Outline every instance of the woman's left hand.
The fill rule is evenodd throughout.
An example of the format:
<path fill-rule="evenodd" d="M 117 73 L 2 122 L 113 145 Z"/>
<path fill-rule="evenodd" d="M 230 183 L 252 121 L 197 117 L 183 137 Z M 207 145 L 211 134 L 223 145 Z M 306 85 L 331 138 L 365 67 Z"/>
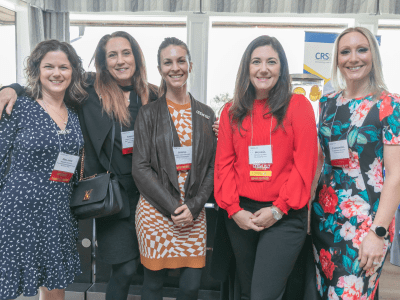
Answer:
<path fill-rule="evenodd" d="M 273 216 L 272 212 L 270 207 L 264 207 L 266 208 L 262 208 L 254 213 L 255 218 L 252 219 L 252 222 L 257 226 L 261 227 L 268 228 L 275 224 L 277 221 Z"/>
<path fill-rule="evenodd" d="M 372 267 L 373 267 L 374 263 L 376 264 L 380 263 L 384 254 L 383 252 L 385 241 L 383 238 L 379 237 L 373 232 L 370 230 L 361 243 L 359 249 L 359 261 L 360 259 L 359 267 L 366 271 Z"/>
<path fill-rule="evenodd" d="M 185 226 L 190 224 L 193 222 L 193 218 L 192 214 L 188 208 L 186 204 L 184 204 L 176 209 L 174 212 L 177 215 L 172 215 L 171 218 L 175 225 Z"/>

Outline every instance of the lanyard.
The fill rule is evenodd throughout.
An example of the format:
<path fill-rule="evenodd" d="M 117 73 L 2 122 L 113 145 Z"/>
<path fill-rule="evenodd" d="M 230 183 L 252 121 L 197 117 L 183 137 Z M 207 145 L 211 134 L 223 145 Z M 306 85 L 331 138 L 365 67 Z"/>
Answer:
<path fill-rule="evenodd" d="M 253 146 L 252 141 L 253 143 L 253 120 L 252 116 L 253 112 L 251 112 L 251 146 Z M 269 142 L 270 140 L 270 145 L 272 145 L 272 126 L 273 116 L 271 113 L 271 118 L 270 133 L 270 137 Z"/>

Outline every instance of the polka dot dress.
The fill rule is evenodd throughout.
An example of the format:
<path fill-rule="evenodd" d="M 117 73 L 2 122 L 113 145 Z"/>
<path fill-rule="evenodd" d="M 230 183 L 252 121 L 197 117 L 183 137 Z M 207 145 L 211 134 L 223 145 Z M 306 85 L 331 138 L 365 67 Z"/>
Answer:
<path fill-rule="evenodd" d="M 33 296 L 37 294 L 38 287 L 44 286 L 50 289 L 63 289 L 73 282 L 75 276 L 80 273 L 80 264 L 76 244 L 78 235 L 77 222 L 71 213 L 69 206 L 72 184 L 59 182 L 49 181 L 61 145 L 61 152 L 78 155 L 79 147 L 83 148 L 83 139 L 77 115 L 73 110 L 68 109 L 68 121 L 66 129 L 71 133 L 57 136 L 56 129 L 60 130 L 41 106 L 35 101 L 27 97 L 19 97 L 10 117 L 3 113 L 0 123 L 0 276 L 0 299 L 16 298 L 22 293 L 26 296 Z M 7 163 L 11 155 L 11 169 L 6 176 Z M 75 175 L 71 181 L 76 180 Z"/>

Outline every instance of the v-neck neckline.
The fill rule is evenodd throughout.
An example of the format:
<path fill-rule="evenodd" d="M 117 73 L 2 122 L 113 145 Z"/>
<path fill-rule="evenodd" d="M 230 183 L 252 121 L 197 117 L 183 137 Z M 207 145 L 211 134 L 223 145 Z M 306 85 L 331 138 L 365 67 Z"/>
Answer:
<path fill-rule="evenodd" d="M 69 107 L 65 106 L 67 110 L 67 121 L 65 124 L 64 122 L 65 126 L 63 129 L 58 125 L 47 111 L 38 101 L 39 100 L 35 100 L 35 101 L 39 106 L 46 114 L 55 125 L 57 130 L 56 131 L 56 132 L 61 131 L 65 131 L 67 129 L 69 122 L 69 117 L 70 113 L 68 108 Z M 45 100 L 41 100 L 39 101 L 43 101 Z"/>

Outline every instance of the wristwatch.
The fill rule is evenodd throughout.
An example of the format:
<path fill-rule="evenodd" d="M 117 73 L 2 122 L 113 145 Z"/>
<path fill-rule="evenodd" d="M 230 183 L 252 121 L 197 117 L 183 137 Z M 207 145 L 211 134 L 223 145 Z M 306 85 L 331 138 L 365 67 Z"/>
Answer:
<path fill-rule="evenodd" d="M 278 211 L 276 206 L 272 206 L 271 209 L 274 219 L 276 219 L 278 222 L 282 217 L 283 215 Z"/>
<path fill-rule="evenodd" d="M 374 224 L 371 226 L 371 230 L 379 237 L 386 237 L 388 233 L 386 229 L 384 227 L 375 225 Z"/>

